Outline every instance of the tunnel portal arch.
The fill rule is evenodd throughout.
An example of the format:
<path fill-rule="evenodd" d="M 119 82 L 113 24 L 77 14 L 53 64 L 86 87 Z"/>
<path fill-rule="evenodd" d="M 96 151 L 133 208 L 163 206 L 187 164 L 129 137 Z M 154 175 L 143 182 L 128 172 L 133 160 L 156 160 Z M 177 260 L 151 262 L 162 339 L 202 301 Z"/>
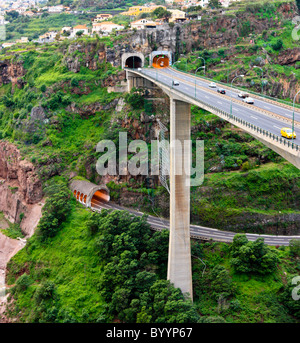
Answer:
<path fill-rule="evenodd" d="M 153 51 L 150 55 L 150 62 L 153 68 L 166 68 L 172 65 L 172 55 L 171 51 Z"/>
<path fill-rule="evenodd" d="M 142 53 L 138 53 L 126 53 L 122 55 L 122 68 L 128 68 L 132 69 L 142 68 L 144 67 L 145 59 L 144 55 Z"/>
<path fill-rule="evenodd" d="M 98 186 L 88 181 L 80 180 L 73 180 L 70 185 L 70 189 L 71 189 L 76 199 L 81 203 L 87 207 L 93 208 L 96 205 L 102 202 L 106 203 L 110 201 L 110 194 L 109 190 L 106 186 L 102 185 Z"/>

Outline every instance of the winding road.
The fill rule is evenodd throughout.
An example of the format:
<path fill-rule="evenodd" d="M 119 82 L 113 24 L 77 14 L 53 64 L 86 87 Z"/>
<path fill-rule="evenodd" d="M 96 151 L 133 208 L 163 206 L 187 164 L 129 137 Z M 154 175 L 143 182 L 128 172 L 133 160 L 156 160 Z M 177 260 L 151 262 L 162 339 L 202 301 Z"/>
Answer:
<path fill-rule="evenodd" d="M 190 230 L 191 238 L 202 240 L 214 240 L 214 241 L 231 243 L 234 237 L 237 233 L 225 231 L 220 230 L 196 225 L 190 225 Z M 262 237 L 267 245 L 276 246 L 288 246 L 291 239 L 300 239 L 300 236 L 279 236 L 252 234 L 246 234 L 249 241 L 255 241 L 257 238 Z M 120 206 L 113 203 L 105 203 L 99 200 L 94 199 L 91 206 L 92 210 L 99 212 L 103 209 L 112 210 L 124 210 L 136 216 L 143 216 L 144 213 Z M 164 229 L 168 229 L 170 224 L 169 220 L 149 215 L 148 216 L 148 222 L 152 228 L 157 231 L 160 231 Z"/>

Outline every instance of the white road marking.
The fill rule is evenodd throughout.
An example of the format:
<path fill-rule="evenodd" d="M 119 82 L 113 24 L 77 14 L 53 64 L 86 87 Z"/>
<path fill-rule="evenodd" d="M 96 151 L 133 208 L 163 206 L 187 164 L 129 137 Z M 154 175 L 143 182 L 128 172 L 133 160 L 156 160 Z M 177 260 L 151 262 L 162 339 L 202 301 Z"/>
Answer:
<path fill-rule="evenodd" d="M 274 127 L 281 130 L 281 128 L 275 125 L 273 125 Z"/>
<path fill-rule="evenodd" d="M 256 117 L 251 115 L 252 118 L 257 119 L 259 118 Z"/>

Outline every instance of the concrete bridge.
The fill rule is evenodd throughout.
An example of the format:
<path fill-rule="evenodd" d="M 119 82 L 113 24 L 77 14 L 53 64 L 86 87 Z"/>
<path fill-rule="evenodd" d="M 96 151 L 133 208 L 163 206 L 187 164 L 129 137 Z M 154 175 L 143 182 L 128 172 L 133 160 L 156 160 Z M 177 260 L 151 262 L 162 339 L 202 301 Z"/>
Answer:
<path fill-rule="evenodd" d="M 237 97 L 237 90 L 227 90 L 228 95 L 223 95 L 208 86 L 208 81 L 189 75 L 181 73 L 170 68 L 163 69 L 143 68 L 139 67 L 138 69 L 127 69 L 128 92 L 134 87 L 141 87 L 152 88 L 157 86 L 170 97 L 170 141 L 180 141 L 182 147 L 185 140 L 190 140 L 191 124 L 191 104 L 196 105 L 214 114 L 247 132 L 300 169 L 300 148 L 298 144 L 300 135 L 300 113 L 296 113 L 295 128 L 297 139 L 292 142 L 280 137 L 280 129 L 287 126 L 291 127 L 291 108 L 287 108 L 277 103 L 264 99 L 255 97 L 255 105 L 250 105 L 243 102 Z M 181 159 L 181 152 L 176 151 L 171 145 L 170 152 L 170 235 L 168 269 L 168 279 L 184 293 L 188 293 L 192 299 L 192 282 L 190 236 L 190 173 L 183 167 L 187 161 L 189 166 L 190 155 L 185 151 L 185 158 Z M 176 175 L 176 170 L 183 170 L 182 175 Z M 174 85 L 174 80 L 178 81 L 178 86 Z"/>

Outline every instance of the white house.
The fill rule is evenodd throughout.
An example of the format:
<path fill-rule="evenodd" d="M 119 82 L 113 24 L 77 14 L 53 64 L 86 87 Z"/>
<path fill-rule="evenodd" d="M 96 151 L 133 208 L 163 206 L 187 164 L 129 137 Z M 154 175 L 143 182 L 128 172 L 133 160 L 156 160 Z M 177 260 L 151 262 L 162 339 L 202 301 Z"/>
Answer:
<path fill-rule="evenodd" d="M 11 42 L 7 42 L 2 44 L 2 48 L 5 48 L 10 47 L 16 44 L 17 43 Z"/>
<path fill-rule="evenodd" d="M 49 43 L 54 41 L 56 36 L 57 36 L 57 32 L 53 31 L 49 32 L 48 32 L 43 35 L 39 36 L 38 42 L 41 43 Z"/>
<path fill-rule="evenodd" d="M 28 43 L 29 41 L 28 37 L 21 37 L 21 39 L 16 39 L 16 43 Z"/>
<path fill-rule="evenodd" d="M 48 12 L 51 13 L 59 13 L 63 12 L 64 8 L 64 6 L 60 5 L 56 5 L 58 6 L 54 6 L 48 7 Z"/>
<path fill-rule="evenodd" d="M 145 19 L 140 19 L 132 22 L 131 25 L 131 29 L 135 29 L 139 30 L 144 29 L 148 27 L 156 27 L 157 25 L 154 21 L 143 18 Z"/>
<path fill-rule="evenodd" d="M 96 18 L 94 18 L 93 22 L 99 22 L 110 19 L 113 17 L 111 14 L 107 14 L 101 13 L 102 14 L 97 14 Z"/>
<path fill-rule="evenodd" d="M 72 28 L 74 29 L 72 30 L 71 35 L 72 37 L 76 37 L 77 32 L 83 31 L 83 34 L 81 35 L 89 35 L 88 27 L 85 25 L 78 25 Z"/>
<path fill-rule="evenodd" d="M 92 33 L 105 34 L 103 35 L 107 34 L 106 35 L 110 33 L 114 30 L 120 30 L 124 29 L 124 27 L 123 25 L 119 25 L 111 22 L 102 22 L 100 23 L 93 23 Z"/>

